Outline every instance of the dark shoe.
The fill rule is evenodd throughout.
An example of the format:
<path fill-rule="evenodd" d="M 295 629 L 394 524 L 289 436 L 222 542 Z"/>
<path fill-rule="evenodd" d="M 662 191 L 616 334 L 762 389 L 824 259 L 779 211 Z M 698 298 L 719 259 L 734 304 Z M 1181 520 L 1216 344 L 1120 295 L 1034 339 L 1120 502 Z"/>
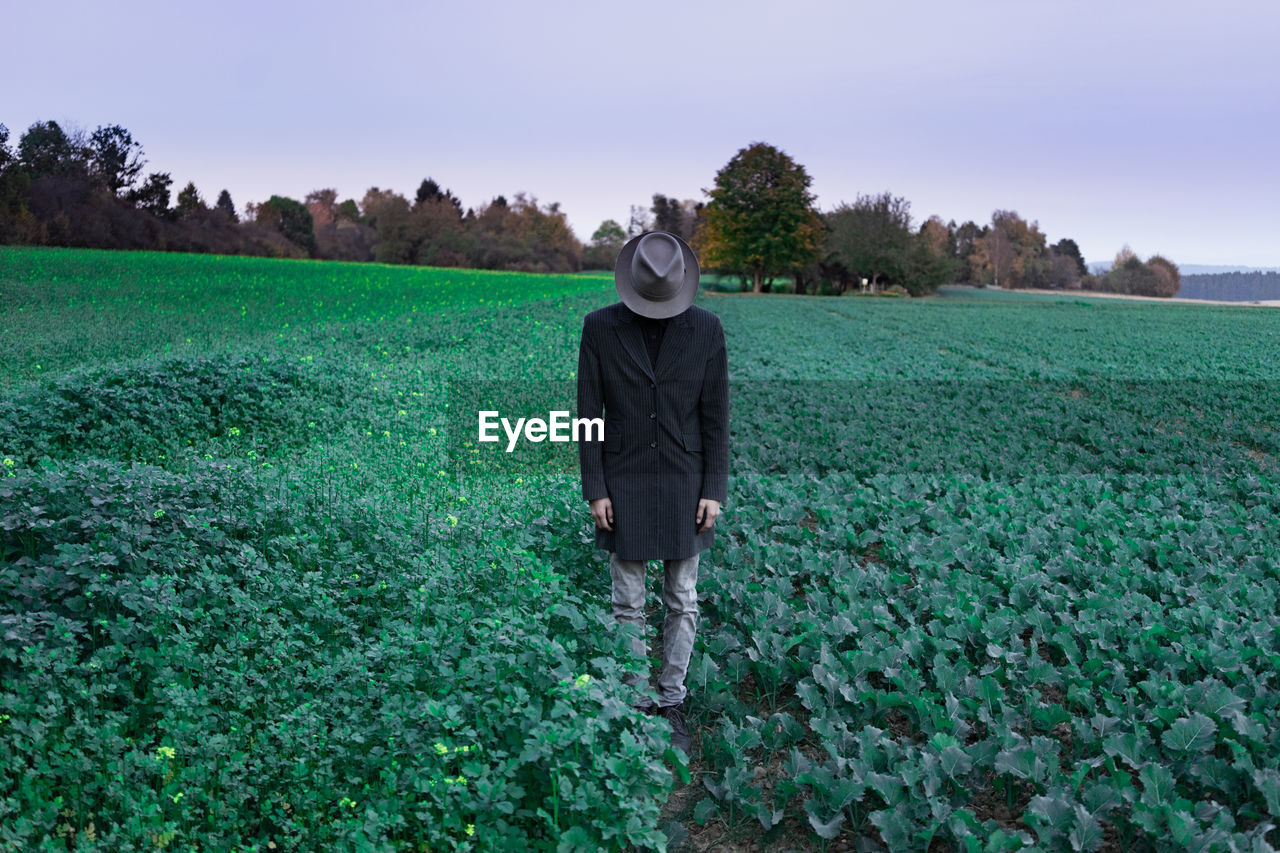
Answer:
<path fill-rule="evenodd" d="M 691 739 L 683 713 L 683 703 L 675 705 L 665 706 L 658 709 L 658 714 L 665 718 L 672 728 L 671 745 L 684 751 L 686 756 L 691 756 Z"/>

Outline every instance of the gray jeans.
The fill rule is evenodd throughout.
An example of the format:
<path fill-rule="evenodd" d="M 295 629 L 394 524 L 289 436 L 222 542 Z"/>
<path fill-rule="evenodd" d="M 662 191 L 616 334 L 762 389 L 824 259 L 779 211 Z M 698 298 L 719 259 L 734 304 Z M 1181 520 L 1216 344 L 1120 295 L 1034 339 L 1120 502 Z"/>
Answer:
<path fill-rule="evenodd" d="M 700 554 L 689 558 L 663 561 L 664 571 L 662 598 L 666 611 L 663 626 L 662 668 L 658 683 L 659 706 L 664 707 L 681 703 L 687 695 L 684 682 L 690 659 L 699 618 L 696 586 Z M 621 560 L 611 551 L 609 566 L 612 579 L 612 611 L 616 622 L 630 622 L 638 626 L 640 633 L 632 642 L 633 653 L 647 662 L 646 625 L 644 615 L 647 561 Z M 627 674 L 623 680 L 637 689 L 642 677 L 638 674 Z M 642 693 L 634 704 L 638 707 L 652 707 L 653 701 Z"/>

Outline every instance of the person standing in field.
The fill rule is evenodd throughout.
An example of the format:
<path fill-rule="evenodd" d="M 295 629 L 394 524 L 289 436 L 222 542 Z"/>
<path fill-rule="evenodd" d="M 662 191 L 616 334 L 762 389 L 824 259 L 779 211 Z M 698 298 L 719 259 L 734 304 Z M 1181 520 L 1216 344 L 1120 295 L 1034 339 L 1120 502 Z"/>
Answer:
<path fill-rule="evenodd" d="M 691 742 L 684 712 L 685 680 L 698 624 L 697 579 L 701 552 L 713 544 L 715 522 L 727 497 L 729 410 L 726 341 L 718 316 L 693 304 L 701 272 L 695 255 L 682 238 L 667 232 L 653 230 L 634 237 L 620 251 L 615 266 L 615 284 L 621 301 L 586 315 L 582 331 L 577 376 L 577 417 L 604 419 L 603 440 L 579 441 L 583 497 L 590 505 L 597 546 L 609 551 L 614 619 L 638 625 L 641 634 L 631 644 L 638 657 L 647 658 L 644 615 L 647 561 L 661 560 L 664 568 L 662 595 L 664 607 L 662 666 L 657 688 L 658 704 L 642 694 L 636 706 L 665 717 L 672 727 L 672 744 L 689 755 Z M 627 674 L 626 682 L 638 690 L 639 675 Z"/>

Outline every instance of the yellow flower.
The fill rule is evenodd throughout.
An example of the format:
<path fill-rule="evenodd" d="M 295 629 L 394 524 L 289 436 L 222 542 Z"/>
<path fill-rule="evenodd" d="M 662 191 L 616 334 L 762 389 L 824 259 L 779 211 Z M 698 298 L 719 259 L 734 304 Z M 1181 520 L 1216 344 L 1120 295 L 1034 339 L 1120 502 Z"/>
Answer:
<path fill-rule="evenodd" d="M 229 430 L 229 435 L 234 436 L 240 435 L 241 431 L 238 427 L 231 427 Z"/>
<path fill-rule="evenodd" d="M 3 463 L 5 467 L 14 467 L 16 463 L 12 458 L 4 457 Z"/>
<path fill-rule="evenodd" d="M 442 755 L 448 753 L 448 748 L 441 743 L 436 742 L 435 747 L 436 752 Z"/>
<path fill-rule="evenodd" d="M 473 836 L 475 832 L 474 824 L 468 824 L 466 828 L 466 832 L 469 836 Z"/>
<path fill-rule="evenodd" d="M 575 686 L 582 687 L 589 683 L 590 679 L 589 674 L 584 673 L 578 677 L 575 681 Z"/>
<path fill-rule="evenodd" d="M 446 517 L 451 526 L 457 526 L 458 520 L 459 519 L 455 516 L 450 515 Z"/>
<path fill-rule="evenodd" d="M 169 746 L 164 746 L 157 748 L 157 758 L 164 757 L 162 758 L 172 759 L 176 757 L 176 752 L 174 748 Z"/>

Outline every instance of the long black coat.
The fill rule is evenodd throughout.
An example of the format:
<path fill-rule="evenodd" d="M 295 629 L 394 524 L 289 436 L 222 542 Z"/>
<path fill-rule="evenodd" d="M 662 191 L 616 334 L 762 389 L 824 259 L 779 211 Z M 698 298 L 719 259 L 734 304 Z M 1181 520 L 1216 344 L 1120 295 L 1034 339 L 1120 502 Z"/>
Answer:
<path fill-rule="evenodd" d="M 651 365 L 640 328 L 629 309 L 620 302 L 587 314 L 583 327 L 577 375 L 578 418 L 604 418 L 604 441 L 579 441 L 584 500 L 611 497 L 614 515 L 614 531 L 596 528 L 595 544 L 629 560 L 688 558 L 712 545 L 715 527 L 699 535 L 696 517 L 699 498 L 726 501 L 729 447 L 727 356 L 723 329 L 718 316 L 695 305 L 668 321 L 655 367 Z"/>

